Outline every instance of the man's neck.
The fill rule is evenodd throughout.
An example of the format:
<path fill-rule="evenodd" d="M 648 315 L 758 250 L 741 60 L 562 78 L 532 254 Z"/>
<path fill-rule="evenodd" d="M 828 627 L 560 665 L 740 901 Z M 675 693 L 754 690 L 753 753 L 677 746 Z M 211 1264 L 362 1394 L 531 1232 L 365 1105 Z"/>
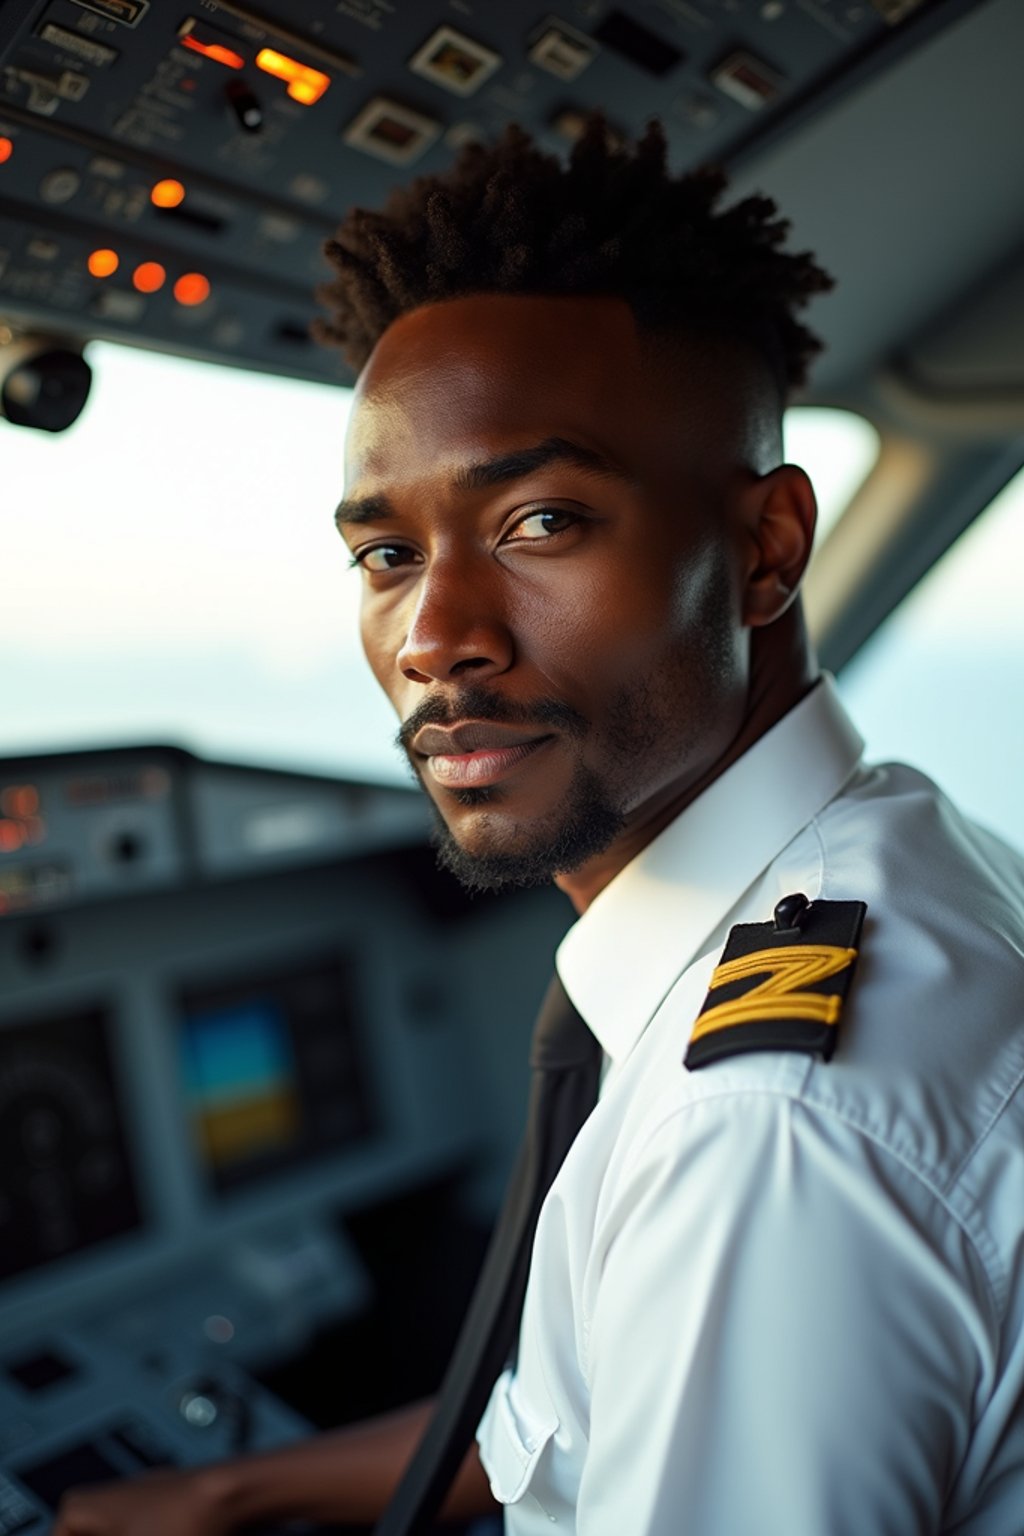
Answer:
<path fill-rule="evenodd" d="M 628 816 L 624 830 L 606 850 L 575 871 L 556 876 L 555 884 L 568 896 L 578 914 L 582 914 L 601 891 L 668 826 L 759 739 L 801 701 L 820 678 L 820 672 L 806 639 L 800 610 L 787 614 L 788 623 L 755 634 L 752 646 L 750 683 L 742 725 L 724 753 L 696 780 L 685 785 L 671 784 Z"/>

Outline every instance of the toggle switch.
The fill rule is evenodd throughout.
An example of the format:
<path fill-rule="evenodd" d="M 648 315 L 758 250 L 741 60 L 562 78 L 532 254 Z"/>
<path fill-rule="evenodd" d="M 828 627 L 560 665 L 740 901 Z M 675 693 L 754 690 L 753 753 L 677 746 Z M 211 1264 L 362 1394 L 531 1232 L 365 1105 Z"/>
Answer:
<path fill-rule="evenodd" d="M 234 78 L 226 85 L 226 96 L 233 113 L 242 129 L 249 133 L 258 133 L 263 127 L 263 110 L 259 100 L 253 91 L 242 79 Z"/>

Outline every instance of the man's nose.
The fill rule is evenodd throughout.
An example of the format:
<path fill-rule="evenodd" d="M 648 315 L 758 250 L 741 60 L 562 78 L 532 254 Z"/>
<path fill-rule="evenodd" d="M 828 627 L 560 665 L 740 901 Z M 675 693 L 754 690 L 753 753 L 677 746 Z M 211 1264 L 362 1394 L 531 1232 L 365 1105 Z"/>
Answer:
<path fill-rule="evenodd" d="M 514 644 L 499 595 L 494 589 L 494 583 L 474 564 L 473 568 L 452 563 L 437 563 L 419 583 L 415 610 L 397 657 L 397 666 L 406 679 L 419 683 L 446 682 L 472 674 L 473 680 L 482 682 L 509 669 L 514 658 Z"/>

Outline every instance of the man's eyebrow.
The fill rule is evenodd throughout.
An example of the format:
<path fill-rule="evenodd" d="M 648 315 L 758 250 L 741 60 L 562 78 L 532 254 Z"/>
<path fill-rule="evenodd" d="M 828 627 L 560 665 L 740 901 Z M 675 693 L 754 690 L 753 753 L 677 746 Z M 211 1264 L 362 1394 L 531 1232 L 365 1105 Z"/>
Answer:
<path fill-rule="evenodd" d="M 343 499 L 336 509 L 334 516 L 335 525 L 340 529 L 346 526 L 383 521 L 394 517 L 394 510 L 387 498 L 381 495 L 370 495 L 365 497 Z"/>
<path fill-rule="evenodd" d="M 612 478 L 621 481 L 629 478 L 622 469 L 600 453 L 561 437 L 552 436 L 533 446 L 467 466 L 456 473 L 454 483 L 457 489 L 467 491 L 484 489 L 524 477 L 551 464 L 566 464 L 604 478 Z"/>
<path fill-rule="evenodd" d="M 535 445 L 463 467 L 453 477 L 453 488 L 465 492 L 486 489 L 523 478 L 552 464 L 569 465 L 593 475 L 622 482 L 633 479 L 624 470 L 600 453 L 561 437 L 552 436 Z M 342 527 L 392 519 L 397 515 L 393 506 L 384 495 L 370 495 L 365 497 L 344 499 L 335 512 L 336 526 Z"/>

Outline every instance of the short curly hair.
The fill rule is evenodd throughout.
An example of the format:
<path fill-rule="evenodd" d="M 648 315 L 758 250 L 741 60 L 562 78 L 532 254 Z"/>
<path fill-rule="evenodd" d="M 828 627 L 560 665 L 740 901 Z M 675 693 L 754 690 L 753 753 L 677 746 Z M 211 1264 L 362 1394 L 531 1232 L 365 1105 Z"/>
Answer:
<path fill-rule="evenodd" d="M 601 113 L 591 113 L 566 165 L 536 147 L 528 133 L 513 123 L 492 146 L 470 143 L 447 173 L 422 177 L 392 192 L 382 212 L 352 208 L 324 251 L 338 274 L 317 293 L 331 314 L 314 325 L 317 340 L 340 347 L 356 372 L 363 366 L 384 330 L 399 316 L 420 306 L 471 294 L 615 295 L 628 301 L 641 329 L 669 336 L 698 332 L 747 342 L 769 362 L 783 396 L 805 381 L 809 363 L 822 344 L 795 316 L 795 312 L 833 283 L 810 254 L 782 250 L 790 226 L 767 196 L 754 195 L 721 209 L 727 181 L 723 171 L 709 168 L 674 177 L 667 168 L 667 139 L 660 123 L 653 120 L 633 147 L 612 137 Z"/>

